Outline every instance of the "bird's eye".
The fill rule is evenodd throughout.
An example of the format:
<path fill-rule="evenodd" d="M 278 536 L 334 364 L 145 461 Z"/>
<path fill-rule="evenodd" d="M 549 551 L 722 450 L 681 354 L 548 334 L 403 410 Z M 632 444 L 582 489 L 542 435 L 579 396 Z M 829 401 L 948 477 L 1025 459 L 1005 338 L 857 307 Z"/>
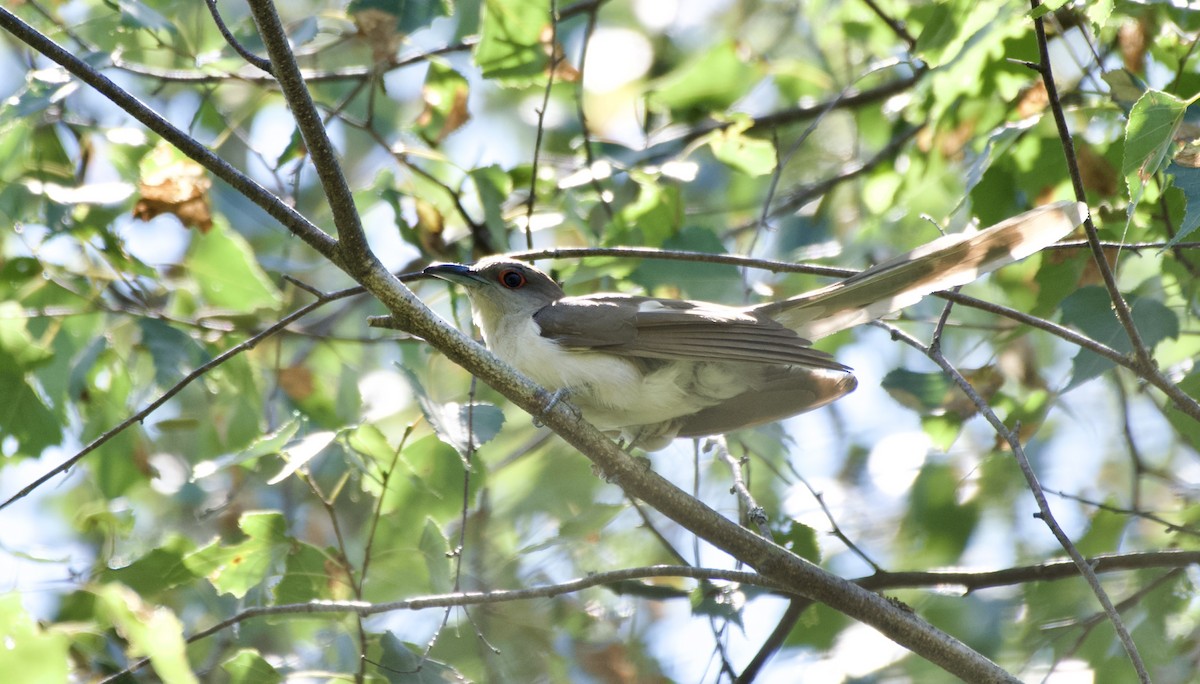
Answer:
<path fill-rule="evenodd" d="M 499 280 L 502 285 L 510 289 L 516 289 L 522 287 L 526 282 L 525 276 L 519 271 L 515 269 L 506 269 L 499 274 Z"/>

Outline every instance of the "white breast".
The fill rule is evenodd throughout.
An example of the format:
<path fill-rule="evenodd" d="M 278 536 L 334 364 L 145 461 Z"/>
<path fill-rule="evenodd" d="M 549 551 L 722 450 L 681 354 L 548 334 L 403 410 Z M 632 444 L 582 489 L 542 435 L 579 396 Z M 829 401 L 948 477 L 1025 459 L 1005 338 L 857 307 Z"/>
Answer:
<path fill-rule="evenodd" d="M 570 350 L 541 335 L 539 327 L 530 316 L 503 317 L 493 323 L 494 330 L 481 325 L 486 345 L 491 351 L 546 388 L 553 390 L 564 389 L 569 392 L 567 399 L 581 410 L 587 420 L 603 431 L 658 423 L 695 412 L 714 403 L 711 399 L 687 395 L 680 376 L 691 373 L 690 363 L 667 364 L 647 376 L 633 363 L 621 357 L 602 353 Z"/>

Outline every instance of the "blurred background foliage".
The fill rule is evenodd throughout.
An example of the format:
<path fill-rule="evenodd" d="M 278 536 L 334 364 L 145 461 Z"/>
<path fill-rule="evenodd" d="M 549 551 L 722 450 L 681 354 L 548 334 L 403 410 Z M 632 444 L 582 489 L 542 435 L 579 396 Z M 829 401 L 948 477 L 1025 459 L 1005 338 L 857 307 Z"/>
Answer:
<path fill-rule="evenodd" d="M 365 326 L 380 304 L 344 291 L 271 336 L 262 333 L 300 307 L 354 284 L 249 201 L 10 33 L 0 33 L 0 495 L 6 498 L 134 417 L 75 466 L 4 508 L 1 671 L 29 673 L 28 681 L 92 681 L 150 655 L 137 680 L 256 682 L 353 678 L 395 681 L 731 681 L 740 673 L 766 681 L 940 681 L 949 676 L 822 605 L 789 617 L 786 599 L 749 586 L 668 578 L 612 584 L 558 596 L 453 609 L 251 620 L 185 646 L 183 639 L 247 608 L 323 599 L 400 600 L 441 593 L 543 586 L 592 573 L 668 562 L 733 569 L 737 565 L 593 475 L 586 460 L 418 340 Z M 508 250 L 632 246 L 863 267 L 949 231 L 993 223 L 1045 202 L 1075 197 L 1039 61 L 1030 7 L 1000 0 L 743 2 L 481 0 L 297 2 L 278 6 L 379 257 L 396 272 Z M 820 341 L 860 375 L 860 390 L 831 408 L 728 438 L 777 542 L 845 577 L 957 567 L 982 572 L 1045 562 L 1064 553 L 1039 520 L 1027 484 L 1003 443 L 932 363 L 873 327 Z M 1051 58 L 1086 197 L 1141 332 L 1165 376 L 1195 398 L 1199 395 L 1195 229 L 1200 223 L 1196 51 L 1200 14 L 1175 2 L 1055 2 L 1044 12 Z M 1200 426 L 1130 369 L 1003 317 L 958 305 L 941 340 L 946 353 L 1023 439 L 1059 520 L 1085 555 L 1196 548 Z M 21 0 L 6 7 L 321 226 L 333 225 L 304 145 L 271 77 L 237 54 L 204 3 L 173 0 Z M 1134 670 L 1080 578 L 1042 581 L 1032 569 L 994 587 L 968 591 L 930 579 L 887 590 L 932 622 L 1029 681 L 1130 682 Z M 787 296 L 828 282 L 827 277 L 608 254 L 543 262 L 575 293 L 611 290 L 739 303 Z M 966 292 L 1072 328 L 1125 353 L 1130 349 L 1088 250 L 1076 242 L 1003 270 Z M 1191 682 L 1200 663 L 1193 555 L 1159 566 L 1102 575 L 1156 682 Z M 684 441 L 653 457 L 653 467 L 721 511 L 739 516 L 729 469 L 717 452 Z M 224 27 L 245 52 L 265 52 L 246 6 L 216 2 Z M 418 283 L 417 294 L 447 317 L 470 326 L 464 299 L 440 283 Z M 929 300 L 896 324 L 927 341 L 943 304 Z M 764 669 L 747 669 L 757 653 L 775 653 Z"/>

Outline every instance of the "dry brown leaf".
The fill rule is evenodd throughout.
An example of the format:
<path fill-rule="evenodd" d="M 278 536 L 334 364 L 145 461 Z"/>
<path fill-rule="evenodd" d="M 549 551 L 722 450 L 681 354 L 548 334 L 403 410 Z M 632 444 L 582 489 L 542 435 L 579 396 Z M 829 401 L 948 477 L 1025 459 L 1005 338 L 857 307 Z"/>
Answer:
<path fill-rule="evenodd" d="M 581 74 L 566 58 L 561 44 L 554 40 L 555 33 L 551 25 L 546 25 L 541 32 L 540 39 L 543 49 L 550 60 L 547 66 L 547 73 L 554 81 L 575 83 L 579 81 Z M 551 64 L 554 69 L 551 71 Z"/>
<path fill-rule="evenodd" d="M 373 62 L 378 63 L 389 62 L 396 56 L 404 36 L 398 30 L 396 15 L 379 9 L 365 9 L 354 14 L 353 19 L 358 31 L 358 35 L 371 47 Z"/>
<path fill-rule="evenodd" d="M 208 194 L 212 184 L 202 166 L 189 159 L 180 159 L 159 165 L 155 170 L 145 173 L 139 181 L 138 188 L 140 197 L 133 209 L 133 216 L 139 220 L 148 221 L 162 214 L 173 214 L 187 227 L 206 233 L 212 226 L 212 218 Z M 165 147 L 150 153 L 163 158 L 175 153 L 171 149 Z"/>
<path fill-rule="evenodd" d="M 289 398 L 299 401 L 311 396 L 314 388 L 314 380 L 311 370 L 302 366 L 293 366 L 279 370 L 278 379 L 280 387 Z"/>
<path fill-rule="evenodd" d="M 1049 97 L 1043 80 L 1039 80 L 1022 91 L 1018 97 L 1016 109 L 1017 116 L 1023 119 L 1043 112 L 1049 104 Z"/>
<path fill-rule="evenodd" d="M 446 111 L 441 127 L 437 130 L 435 135 L 431 136 L 422 133 L 427 137 L 427 141 L 435 145 L 440 143 L 449 135 L 458 129 L 470 119 L 470 114 L 467 107 L 468 99 L 468 89 L 464 83 L 463 87 L 454 88 L 453 101 Z M 440 99 L 442 95 L 439 91 L 429 88 L 423 88 L 422 97 L 425 104 L 423 111 L 416 120 L 417 125 L 423 128 L 430 126 L 442 106 Z"/>
<path fill-rule="evenodd" d="M 1148 48 L 1148 26 L 1144 19 L 1124 22 L 1118 30 L 1117 39 L 1118 46 L 1122 56 L 1124 68 L 1132 73 L 1141 75 L 1145 73 L 1145 59 Z"/>

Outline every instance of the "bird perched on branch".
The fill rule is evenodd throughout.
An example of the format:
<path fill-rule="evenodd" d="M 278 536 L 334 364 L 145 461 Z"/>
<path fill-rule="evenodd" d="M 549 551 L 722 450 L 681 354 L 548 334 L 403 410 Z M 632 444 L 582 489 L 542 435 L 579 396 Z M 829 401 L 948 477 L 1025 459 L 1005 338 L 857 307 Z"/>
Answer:
<path fill-rule="evenodd" d="M 471 300 L 474 320 L 491 351 L 545 388 L 562 392 L 593 425 L 647 451 L 663 448 L 674 438 L 718 434 L 773 421 L 823 406 L 851 392 L 857 384 L 851 369 L 811 346 L 811 341 L 899 310 L 934 292 L 966 284 L 988 272 L 1028 256 L 1064 237 L 1083 221 L 1088 209 L 1081 203 L 1061 202 L 1034 209 L 984 230 L 945 236 L 837 283 L 783 300 L 739 308 L 715 303 L 605 293 L 569 297 L 553 279 L 531 265 L 502 256 L 486 258 L 473 265 L 441 263 L 427 267 L 423 274 L 464 285 Z"/>

